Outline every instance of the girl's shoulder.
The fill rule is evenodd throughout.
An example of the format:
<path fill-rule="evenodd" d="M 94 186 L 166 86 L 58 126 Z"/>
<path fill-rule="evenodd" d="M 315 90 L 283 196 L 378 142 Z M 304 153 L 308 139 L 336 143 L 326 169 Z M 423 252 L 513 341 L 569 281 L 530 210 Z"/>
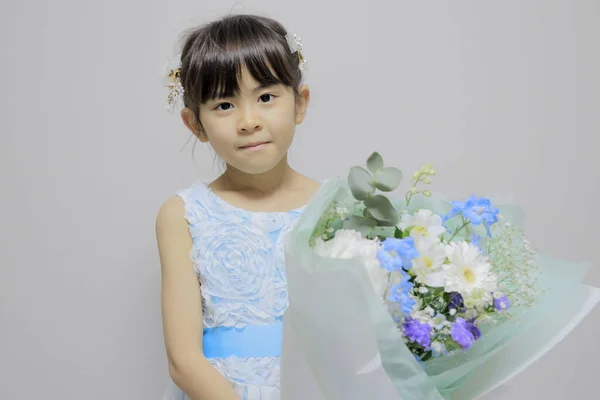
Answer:
<path fill-rule="evenodd" d="M 193 225 L 205 219 L 207 215 L 213 215 L 225 212 L 222 205 L 215 197 L 208 185 L 208 184 L 202 181 L 194 181 L 189 187 L 182 189 L 176 191 L 174 198 L 177 198 L 183 205 L 185 217 L 190 225 Z"/>

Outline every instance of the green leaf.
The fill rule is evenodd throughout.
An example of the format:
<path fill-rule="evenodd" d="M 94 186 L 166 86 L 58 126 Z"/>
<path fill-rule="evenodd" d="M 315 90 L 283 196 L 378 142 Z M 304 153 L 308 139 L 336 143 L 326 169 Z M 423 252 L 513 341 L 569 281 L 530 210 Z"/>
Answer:
<path fill-rule="evenodd" d="M 364 235 L 367 235 L 371 230 L 371 229 L 377 225 L 377 221 L 372 218 L 364 218 L 356 216 L 350 216 L 347 220 L 343 221 L 343 229 L 350 229 L 355 230 L 359 232 Z"/>
<path fill-rule="evenodd" d="M 394 236 L 392 237 L 399 239 L 403 238 L 403 232 L 399 229 L 401 228 L 395 227 L 394 234 Z"/>
<path fill-rule="evenodd" d="M 384 192 L 390 192 L 398 188 L 403 178 L 402 172 L 398 169 L 394 167 L 385 167 L 375 173 L 373 179 L 374 179 L 376 188 Z"/>
<path fill-rule="evenodd" d="M 375 152 L 370 155 L 370 156 L 367 161 L 367 166 L 368 170 L 372 173 L 375 173 L 380 170 L 384 167 L 384 164 L 383 159 L 379 153 Z"/>
<path fill-rule="evenodd" d="M 364 200 L 368 197 L 373 194 L 375 189 L 372 183 L 371 175 L 368 171 L 361 167 L 356 166 L 351 168 L 348 177 L 348 184 L 351 190 L 354 197 L 358 200 Z"/>
<path fill-rule="evenodd" d="M 392 224 L 396 224 L 398 220 L 398 213 L 389 200 L 385 196 L 381 195 L 375 195 L 364 200 L 364 204 L 368 209 L 370 213 L 375 219 Z"/>
<path fill-rule="evenodd" d="M 335 231 L 336 231 L 342 228 L 343 222 L 340 218 L 337 218 L 333 220 L 331 226 L 334 230 Z"/>
<path fill-rule="evenodd" d="M 372 229 L 371 234 L 377 236 L 381 238 L 390 238 L 394 237 L 394 231 L 395 227 L 391 226 L 377 226 Z"/>

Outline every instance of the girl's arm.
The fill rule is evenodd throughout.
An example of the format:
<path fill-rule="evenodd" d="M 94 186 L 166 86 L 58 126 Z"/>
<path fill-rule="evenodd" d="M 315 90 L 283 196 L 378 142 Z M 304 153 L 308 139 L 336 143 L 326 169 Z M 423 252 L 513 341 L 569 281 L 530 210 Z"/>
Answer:
<path fill-rule="evenodd" d="M 160 209 L 156 223 L 156 232 L 161 264 L 162 286 L 162 308 L 164 336 L 170 374 L 175 384 L 193 400 L 240 400 L 238 396 L 231 385 L 221 374 L 204 356 L 202 350 L 202 313 L 200 287 L 189 256 L 192 245 L 192 241 L 184 215 L 184 204 L 180 198 L 174 197 L 166 202 Z"/>

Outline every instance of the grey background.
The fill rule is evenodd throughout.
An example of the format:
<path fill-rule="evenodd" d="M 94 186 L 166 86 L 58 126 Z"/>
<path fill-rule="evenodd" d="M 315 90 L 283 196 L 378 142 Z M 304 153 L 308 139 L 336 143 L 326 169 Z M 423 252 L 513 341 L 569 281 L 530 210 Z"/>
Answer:
<path fill-rule="evenodd" d="M 594 261 L 586 282 L 600 287 L 598 231 L 600 95 L 600 1 L 371 1 L 349 2 L 249 0 L 242 3 L 186 1 L 27 1 L 3 0 L 0 7 L 0 320 L 0 399 L 159 399 L 167 380 L 160 319 L 159 268 L 154 235 L 154 216 L 164 200 L 196 179 L 210 179 L 216 174 L 211 153 L 199 143 L 192 161 L 192 142 L 178 117 L 163 112 L 166 92 L 162 86 L 162 68 L 181 30 L 229 12 L 256 12 L 275 17 L 303 37 L 313 98 L 307 120 L 299 129 L 290 157 L 294 167 L 318 179 L 345 173 L 348 166 L 361 164 L 373 149 L 407 173 L 429 161 L 439 169 L 433 189 L 462 196 L 472 193 L 509 196 L 527 208 L 529 235 L 540 250 L 559 258 Z M 597 389 L 596 360 L 600 359 L 600 310 L 595 310 L 566 341 L 512 382 L 505 398 L 595 398 Z"/>

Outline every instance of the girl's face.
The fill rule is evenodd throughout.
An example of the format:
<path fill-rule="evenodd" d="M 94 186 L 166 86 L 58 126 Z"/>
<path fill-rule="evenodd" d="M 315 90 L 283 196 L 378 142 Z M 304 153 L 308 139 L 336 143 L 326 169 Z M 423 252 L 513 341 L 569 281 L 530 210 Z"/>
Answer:
<path fill-rule="evenodd" d="M 260 174 L 272 170 L 284 159 L 293 140 L 296 125 L 303 121 L 309 99 L 309 89 L 305 86 L 301 86 L 297 98 L 291 88 L 281 84 L 262 88 L 260 83 L 253 79 L 250 73 L 244 68 L 241 75 L 240 90 L 234 97 L 214 99 L 200 106 L 200 126 L 193 129 L 189 119 L 184 115 L 184 121 L 196 134 L 201 141 L 210 143 L 215 152 L 230 166 L 242 172 L 250 174 Z"/>

